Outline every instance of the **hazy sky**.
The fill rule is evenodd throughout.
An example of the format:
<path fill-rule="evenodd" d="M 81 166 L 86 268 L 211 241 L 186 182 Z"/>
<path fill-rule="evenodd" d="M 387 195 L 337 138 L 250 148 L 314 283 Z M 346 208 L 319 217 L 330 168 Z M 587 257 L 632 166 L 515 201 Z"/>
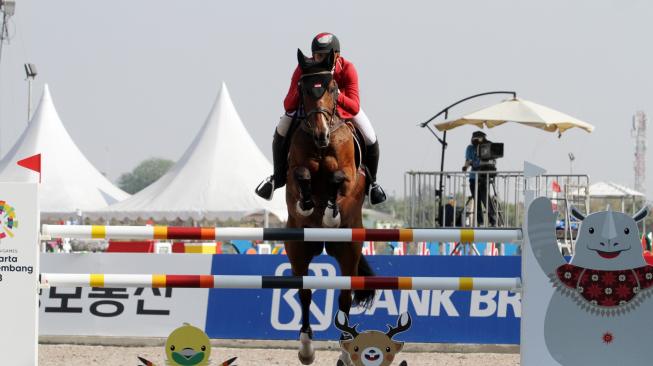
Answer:
<path fill-rule="evenodd" d="M 160 1 L 17 0 L 16 14 L 10 27 L 14 38 L 4 49 L 0 75 L 0 151 L 5 154 L 26 126 L 26 86 L 22 64 L 28 60 L 39 67 L 34 102 L 40 95 L 43 83 L 48 83 L 62 121 L 82 151 L 99 170 L 107 172 L 112 181 L 147 157 L 179 158 L 203 123 L 222 81 L 226 82 L 246 128 L 269 158 L 271 139 L 296 60 L 296 48 L 310 52 L 310 40 L 317 32 L 330 31 L 340 37 L 343 55 L 354 62 L 359 72 L 362 104 L 377 129 L 382 151 L 379 178 L 388 191 L 403 194 L 403 173 L 407 170 L 438 170 L 441 148 L 427 130 L 415 127 L 447 105 L 463 97 L 490 90 L 515 90 L 521 97 L 562 111 L 596 125 L 595 133 L 572 130 L 562 136 L 520 126 L 503 126 L 489 131 L 490 139 L 505 142 L 506 157 L 500 161 L 500 170 L 519 170 L 524 158 L 544 166 L 551 172 L 569 172 L 568 152 L 576 156 L 574 171 L 589 174 L 592 181 L 609 180 L 632 186 L 634 142 L 630 134 L 632 114 L 643 109 L 653 120 L 653 72 L 652 68 L 653 2 L 644 0 L 586 1 L 369 1 Z M 446 168 L 459 171 L 473 127 L 463 127 L 450 132 Z M 451 110 L 455 116 L 501 100 L 497 95 Z M 653 171 L 649 170 L 648 192 L 653 194 Z M 653 146 L 647 151 L 648 167 L 653 159 Z"/>

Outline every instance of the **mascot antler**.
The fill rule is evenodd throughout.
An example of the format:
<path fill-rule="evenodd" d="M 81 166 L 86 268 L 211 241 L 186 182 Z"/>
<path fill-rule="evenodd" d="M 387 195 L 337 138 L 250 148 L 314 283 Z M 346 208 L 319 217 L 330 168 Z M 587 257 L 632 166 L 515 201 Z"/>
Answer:
<path fill-rule="evenodd" d="M 409 329 L 411 325 L 412 321 L 409 313 L 405 312 L 398 318 L 396 326 L 387 325 L 388 329 L 387 336 L 392 339 L 394 335 L 405 331 Z"/>
<path fill-rule="evenodd" d="M 350 326 L 348 322 L 348 318 L 347 314 L 339 310 L 335 320 L 335 326 L 340 330 L 351 335 L 355 339 L 359 334 L 356 328 L 357 328 L 358 324 Z"/>

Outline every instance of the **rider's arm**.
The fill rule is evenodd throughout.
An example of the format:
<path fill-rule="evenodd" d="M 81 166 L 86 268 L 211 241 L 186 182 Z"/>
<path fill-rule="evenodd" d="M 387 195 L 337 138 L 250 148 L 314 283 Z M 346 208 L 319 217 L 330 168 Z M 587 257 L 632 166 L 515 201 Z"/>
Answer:
<path fill-rule="evenodd" d="M 354 116 L 358 114 L 360 109 L 359 92 L 358 77 L 357 72 L 353 64 L 349 63 L 345 69 L 343 69 L 344 75 L 342 85 L 340 83 L 338 86 L 340 93 L 338 97 L 338 105 L 344 110 Z"/>
<path fill-rule="evenodd" d="M 466 159 L 463 167 L 462 170 L 465 171 L 472 165 L 472 161 L 474 158 L 473 154 L 474 152 L 474 148 L 472 145 L 468 145 L 465 154 L 465 159 Z"/>
<path fill-rule="evenodd" d="M 284 100 L 284 108 L 287 113 L 295 112 L 299 106 L 299 90 L 298 85 L 301 75 L 301 70 L 298 65 L 292 76 L 291 81 L 287 95 Z"/>

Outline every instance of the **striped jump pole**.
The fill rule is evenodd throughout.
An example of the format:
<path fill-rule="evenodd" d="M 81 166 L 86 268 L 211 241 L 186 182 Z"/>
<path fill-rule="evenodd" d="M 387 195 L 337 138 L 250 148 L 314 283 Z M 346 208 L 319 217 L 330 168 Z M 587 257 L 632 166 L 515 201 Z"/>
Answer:
<path fill-rule="evenodd" d="M 169 240 L 201 240 L 218 241 L 241 240 L 290 241 L 327 242 L 377 241 L 390 241 L 413 242 L 425 241 L 470 243 L 475 242 L 517 242 L 522 240 L 522 232 L 521 228 L 505 229 L 459 228 L 411 229 L 317 228 L 235 228 L 154 226 L 113 226 L 91 225 L 43 225 L 41 235 L 46 238 L 110 239 Z"/>
<path fill-rule="evenodd" d="M 232 289 L 313 289 L 366 290 L 456 290 L 461 291 L 484 290 L 499 290 L 518 291 L 522 288 L 520 278 L 447 277 L 423 277 L 333 276 L 326 277 L 310 276 L 265 276 L 243 275 L 178 275 L 156 274 L 86 274 L 42 273 L 40 277 L 40 282 L 43 287 L 94 287 L 117 288 L 135 287 L 152 288 L 209 288 Z"/>

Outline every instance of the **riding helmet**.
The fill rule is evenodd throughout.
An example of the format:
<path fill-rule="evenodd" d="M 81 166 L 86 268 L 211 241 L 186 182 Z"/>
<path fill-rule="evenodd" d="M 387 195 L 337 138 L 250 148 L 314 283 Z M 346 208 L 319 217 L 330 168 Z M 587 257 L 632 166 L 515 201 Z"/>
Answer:
<path fill-rule="evenodd" d="M 340 52 L 340 46 L 338 38 L 334 34 L 324 32 L 319 34 L 315 36 L 312 42 L 311 49 L 313 53 L 328 53 L 332 50 L 336 52 Z"/>

